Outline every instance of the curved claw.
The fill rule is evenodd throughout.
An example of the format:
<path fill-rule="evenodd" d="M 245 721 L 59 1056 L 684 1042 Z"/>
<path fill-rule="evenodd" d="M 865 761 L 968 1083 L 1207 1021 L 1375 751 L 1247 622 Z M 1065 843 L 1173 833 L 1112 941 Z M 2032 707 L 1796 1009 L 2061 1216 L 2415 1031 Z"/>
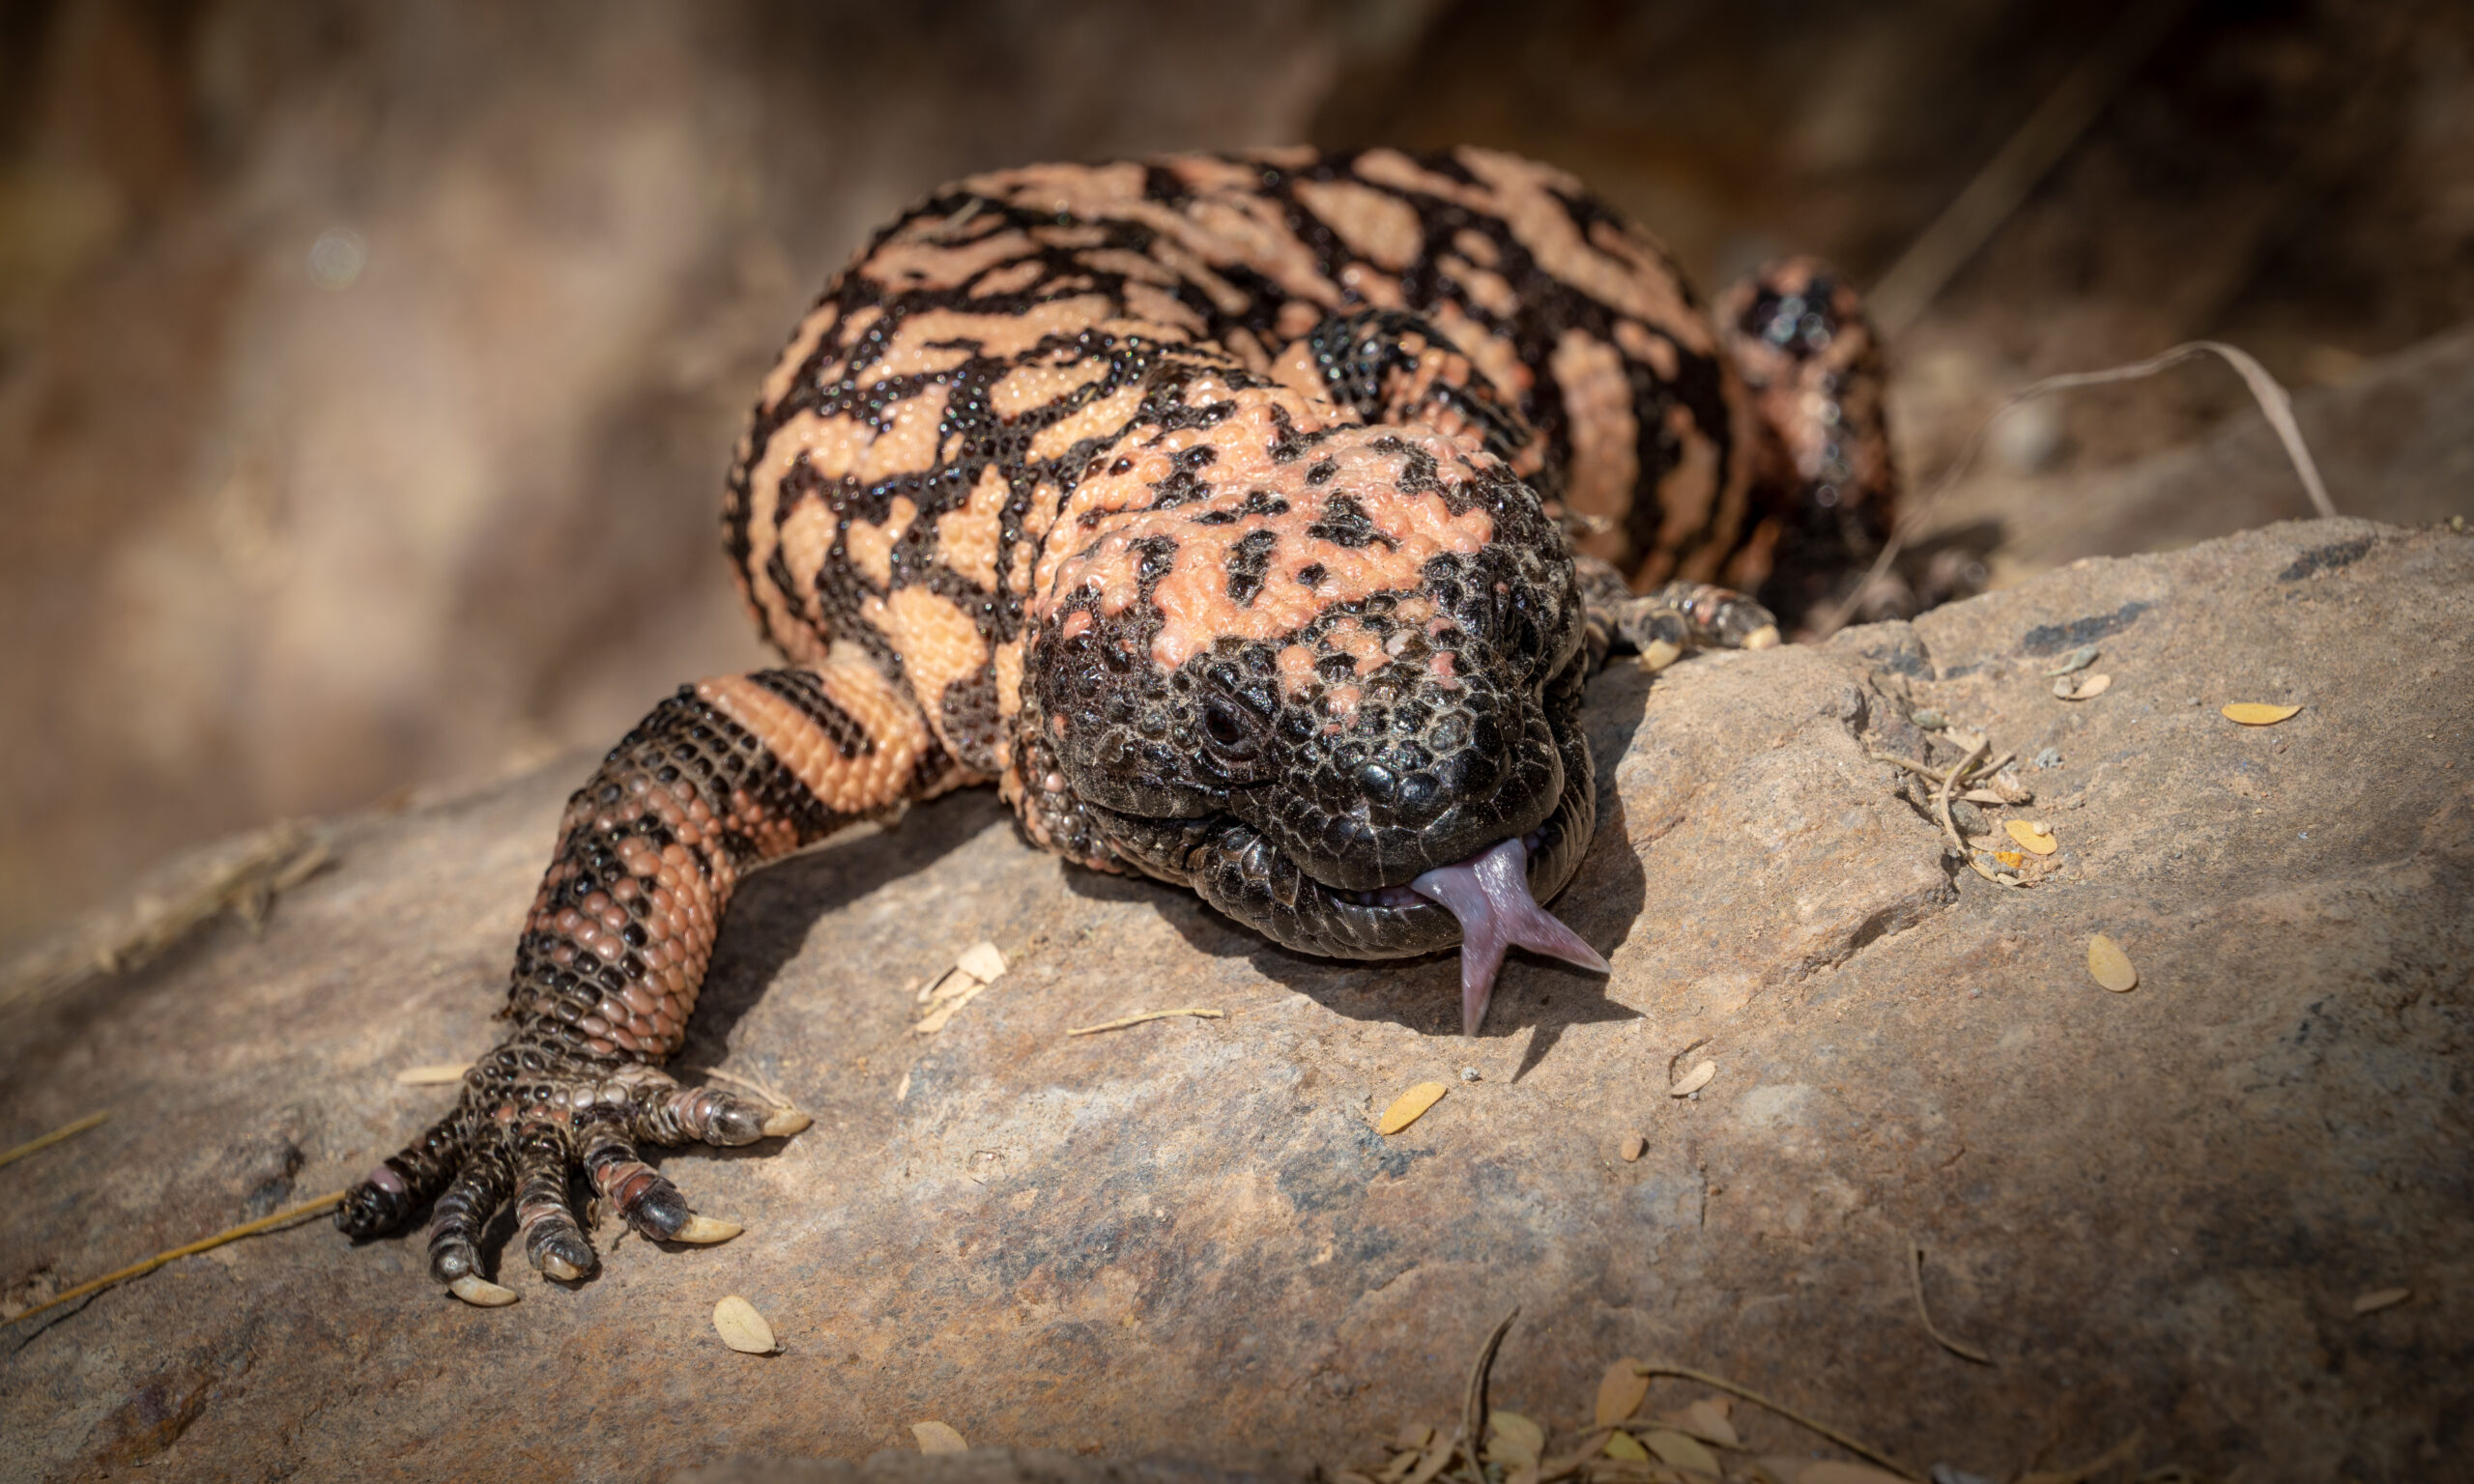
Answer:
<path fill-rule="evenodd" d="M 809 1114 L 793 1108 L 780 1108 L 768 1114 L 762 1125 L 762 1135 L 768 1137 L 785 1137 L 798 1133 L 811 1127 L 813 1120 Z"/>
<path fill-rule="evenodd" d="M 683 1224 L 666 1240 L 671 1241 L 701 1245 L 717 1244 L 743 1233 L 744 1228 L 735 1223 L 691 1213 Z"/>
<path fill-rule="evenodd" d="M 518 1301 L 519 1294 L 472 1273 L 455 1278 L 449 1285 L 450 1292 L 458 1298 L 472 1305 L 485 1307 L 504 1306 Z"/>

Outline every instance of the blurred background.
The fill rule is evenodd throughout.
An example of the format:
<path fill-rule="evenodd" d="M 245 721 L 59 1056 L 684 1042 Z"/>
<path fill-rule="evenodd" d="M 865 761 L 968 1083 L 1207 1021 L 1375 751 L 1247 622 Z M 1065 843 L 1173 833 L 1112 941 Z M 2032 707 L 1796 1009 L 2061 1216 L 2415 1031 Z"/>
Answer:
<path fill-rule="evenodd" d="M 2457 328 L 2474 320 L 2474 7 L 2458 0 L 2208 0 L 2136 13 L 2102 0 L 1359 0 L 1195 6 L 1049 0 L 940 4 L 207 0 L 0 0 L 0 953 L 108 897 L 165 851 L 283 815 L 361 808 L 612 740 L 679 680 L 764 663 L 732 592 L 714 526 L 721 471 L 757 381 L 803 306 L 873 226 L 940 180 L 1021 161 L 1285 142 L 1499 145 L 1565 164 L 1670 242 L 1706 292 L 1769 253 L 1808 249 L 1876 282 L 2073 74 L 2087 122 L 1893 337 L 1895 432 L 1912 479 L 1932 482 L 2004 393 L 2049 372 L 2107 366 L 2203 334 L 2246 345 L 2297 392 L 2342 509 L 2407 522 L 2474 511 L 2474 353 Z M 1999 585 L 2079 556 L 2169 546 L 2308 510 L 2297 488 L 2262 506 L 2171 450 L 2257 434 L 2249 399 L 2222 367 L 2195 367 L 2013 414 L 1943 503 L 1942 520 L 1979 528 L 1986 579 Z"/>

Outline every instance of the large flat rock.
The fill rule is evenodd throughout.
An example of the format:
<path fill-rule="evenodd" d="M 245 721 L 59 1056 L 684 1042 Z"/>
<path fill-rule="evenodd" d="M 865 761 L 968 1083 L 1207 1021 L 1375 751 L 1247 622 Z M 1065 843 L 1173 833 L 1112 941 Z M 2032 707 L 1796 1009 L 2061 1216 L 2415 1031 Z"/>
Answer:
<path fill-rule="evenodd" d="M 2252 1478 L 2411 1477 L 2466 1455 L 2474 1310 L 2466 1036 L 2474 888 L 2474 546 L 2460 534 L 2345 522 L 2280 525 L 2162 556 L 2097 561 L 1823 646 L 1695 657 L 1654 681 L 1622 667 L 1596 683 L 1588 720 L 1606 786 L 1598 840 L 1558 910 L 1614 961 L 1612 980 L 1516 962 L 1481 1039 L 1459 1039 L 1453 960 L 1361 966 L 1285 954 L 1165 887 L 1088 874 L 1024 845 L 991 794 L 956 795 L 758 877 L 734 907 L 686 1063 L 762 1080 L 818 1115 L 786 1146 L 664 1160 L 700 1208 L 748 1225 L 728 1246 L 674 1253 L 612 1236 L 599 1277 L 567 1291 L 503 1261 L 520 1305 L 468 1309 L 426 1281 L 417 1235 L 355 1247 L 319 1223 L 201 1255 L 6 1335 L 0 1392 L 8 1477 L 85 1478 L 144 1462 L 151 1477 L 647 1477 L 733 1453 L 864 1458 L 936 1417 L 976 1442 L 1289 1470 L 1365 1460 L 1403 1423 L 1451 1423 L 1477 1342 L 1515 1303 L 1492 1396 L 1569 1433 L 1609 1361 L 1626 1354 L 1705 1367 L 1837 1420 L 1917 1465 L 1942 1460 L 1991 1475 L 2077 1462 L 2143 1428 L 2143 1460 Z M 220 929 L 168 963 L 11 1025 L 0 1126 L 14 1139 L 107 1106 L 103 1127 L 0 1174 L 0 1281 L 21 1299 L 347 1182 L 446 1103 L 389 1073 L 482 1050 L 516 928 L 579 761 L 458 799 L 337 826 L 338 867 L 285 899 L 262 939 Z M 1922 709 L 1987 731 L 2032 787 L 2061 848 L 2023 891 L 1972 875 L 1871 753 L 1955 755 L 1911 721 Z M 934 1038 L 912 1035 L 913 986 L 986 936 L 1014 967 Z M 725 1351 L 708 1319 L 725 1293 L 753 1299 L 786 1343 L 768 1359 Z M 1962 1361 L 1924 1332 L 1905 1265 L 1920 1243 L 1936 1320 L 1999 1363 Z M 2110 692 L 2060 702 L 2043 671 L 2092 641 Z M 1403 1088 L 1431 1078 L 1453 1090 L 1421 1123 L 1386 1139 L 1372 1121 Z M 2098 930 L 2124 944 L 2142 978 L 2128 995 L 2093 984 L 2084 956 Z M 1186 1004 L 1227 1013 L 1074 1039 L 1070 1027 Z M 2247 729 L 2217 714 L 2234 699 L 2302 702 L 2283 726 Z M 1670 1077 L 1707 1057 L 1718 1071 L 1697 1097 L 1668 1097 Z M 2357 1316 L 2357 1295 L 2402 1286 L 2404 1303 Z M 1766 1448 L 1809 1441 L 1738 1414 Z"/>

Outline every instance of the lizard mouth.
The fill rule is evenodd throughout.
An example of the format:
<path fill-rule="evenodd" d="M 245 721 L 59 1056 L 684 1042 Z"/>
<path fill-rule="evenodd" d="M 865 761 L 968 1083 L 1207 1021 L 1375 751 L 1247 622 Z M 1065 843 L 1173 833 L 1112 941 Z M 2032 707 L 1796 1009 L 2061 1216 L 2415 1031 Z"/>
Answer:
<path fill-rule="evenodd" d="M 1158 877 L 1190 887 L 1220 911 L 1293 950 L 1349 959 L 1398 959 L 1461 947 L 1464 1033 L 1474 1035 L 1482 1019 L 1498 973 L 1510 946 L 1525 947 L 1598 972 L 1607 971 L 1605 959 L 1541 906 L 1570 882 L 1596 827 L 1595 772 L 1576 717 L 1550 722 L 1562 766 L 1563 787 L 1549 817 L 1523 834 L 1493 842 L 1459 861 L 1423 871 L 1409 880 L 1363 891 L 1335 887 L 1309 875 L 1263 833 L 1226 813 L 1194 819 L 1156 820 L 1094 811 L 1121 852 Z"/>

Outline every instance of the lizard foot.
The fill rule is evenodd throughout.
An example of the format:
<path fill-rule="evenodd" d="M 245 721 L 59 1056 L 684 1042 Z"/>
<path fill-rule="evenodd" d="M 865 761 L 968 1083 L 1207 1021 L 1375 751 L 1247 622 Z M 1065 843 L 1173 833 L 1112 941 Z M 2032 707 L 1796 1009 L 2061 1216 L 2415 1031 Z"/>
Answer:
<path fill-rule="evenodd" d="M 435 1196 L 429 1241 L 431 1274 L 461 1299 L 485 1306 L 513 1302 L 517 1295 L 482 1276 L 478 1237 L 499 1209 L 512 1197 L 519 1234 L 531 1264 L 547 1278 L 572 1281 L 591 1272 L 598 1261 L 568 1199 L 569 1172 L 580 1167 L 600 1198 L 640 1235 L 654 1241 L 706 1244 L 739 1235 L 738 1225 L 696 1214 L 676 1185 L 642 1160 L 637 1146 L 740 1145 L 802 1130 L 811 1120 L 795 1110 L 767 1107 L 715 1089 L 686 1087 L 647 1065 L 578 1055 L 565 1047 L 519 1038 L 501 1046 L 468 1071 L 459 1106 L 350 1190 L 335 1219 L 338 1228 L 355 1237 L 371 1237 L 398 1227 L 423 1201 Z"/>

